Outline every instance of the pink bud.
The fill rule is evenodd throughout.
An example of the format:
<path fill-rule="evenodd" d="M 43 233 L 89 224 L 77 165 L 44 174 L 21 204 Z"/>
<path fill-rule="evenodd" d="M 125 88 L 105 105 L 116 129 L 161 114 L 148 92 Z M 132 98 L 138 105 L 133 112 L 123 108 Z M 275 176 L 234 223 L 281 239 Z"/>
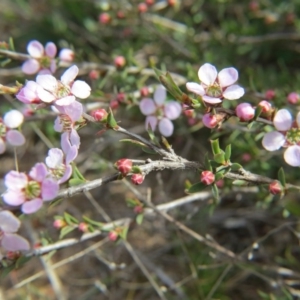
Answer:
<path fill-rule="evenodd" d="M 134 212 L 138 214 L 142 213 L 144 210 L 142 205 L 139 205 L 134 207 Z"/>
<path fill-rule="evenodd" d="M 177 0 L 169 0 L 167 1 L 169 6 L 175 6 L 177 2 Z"/>
<path fill-rule="evenodd" d="M 224 184 L 224 179 L 221 179 L 217 181 L 216 184 L 218 188 L 223 188 L 225 183 Z"/>
<path fill-rule="evenodd" d="M 269 192 L 274 195 L 278 194 L 282 192 L 282 184 L 281 186 L 280 182 L 276 181 L 272 181 L 274 182 L 270 183 L 269 188 Z"/>
<path fill-rule="evenodd" d="M 118 11 L 117 14 L 117 18 L 122 19 L 126 18 L 125 17 L 125 15 L 123 11 Z"/>
<path fill-rule="evenodd" d="M 99 71 L 95 70 L 91 70 L 89 73 L 89 78 L 92 80 L 97 80 L 99 77 Z"/>
<path fill-rule="evenodd" d="M 113 242 L 117 240 L 118 236 L 118 233 L 116 231 L 112 231 L 108 233 L 108 237 L 110 241 L 114 241 Z"/>
<path fill-rule="evenodd" d="M 206 185 L 208 185 L 212 184 L 215 180 L 215 175 L 210 171 L 203 171 L 201 174 L 200 178 L 201 182 L 205 184 Z"/>
<path fill-rule="evenodd" d="M 247 153 L 244 153 L 242 156 L 242 160 L 245 162 L 249 162 L 252 158 L 251 154 Z"/>
<path fill-rule="evenodd" d="M 271 104 L 267 101 L 265 100 L 261 101 L 258 103 L 258 106 L 262 107 L 262 112 L 264 113 L 268 113 L 272 108 Z"/>
<path fill-rule="evenodd" d="M 133 164 L 131 160 L 129 159 L 123 158 L 125 159 L 121 159 L 117 161 L 115 165 L 116 165 L 117 169 L 124 175 L 128 174 L 131 171 L 132 167 Z"/>
<path fill-rule="evenodd" d="M 154 4 L 155 0 L 145 0 L 145 3 L 149 6 L 150 6 Z"/>
<path fill-rule="evenodd" d="M 121 68 L 125 66 L 126 62 L 126 60 L 124 56 L 118 56 L 114 59 L 114 63 L 117 68 Z"/>
<path fill-rule="evenodd" d="M 148 9 L 148 7 L 146 3 L 140 3 L 138 6 L 138 11 L 141 13 L 145 13 Z"/>
<path fill-rule="evenodd" d="M 119 102 L 115 99 L 116 100 L 112 100 L 110 103 L 110 108 L 113 109 L 117 109 L 119 106 Z"/>
<path fill-rule="evenodd" d="M 298 93 L 294 92 L 291 92 L 287 97 L 288 102 L 292 104 L 297 104 L 299 100 L 299 98 L 300 98 Z"/>
<path fill-rule="evenodd" d="M 60 229 L 66 226 L 67 225 L 65 221 L 61 219 L 56 219 L 53 223 L 53 227 L 57 229 Z"/>
<path fill-rule="evenodd" d="M 214 128 L 216 127 L 218 123 L 217 119 L 215 115 L 212 115 L 208 113 L 209 114 L 205 114 L 202 118 L 202 121 L 204 126 L 210 128 Z"/>
<path fill-rule="evenodd" d="M 272 100 L 275 96 L 276 95 L 275 91 L 270 89 L 271 90 L 267 90 L 265 93 L 265 98 L 268 100 Z"/>
<path fill-rule="evenodd" d="M 147 86 L 145 86 L 140 89 L 140 93 L 141 97 L 147 97 L 149 94 L 149 90 Z"/>
<path fill-rule="evenodd" d="M 111 16 L 107 13 L 101 13 L 98 18 L 99 22 L 103 24 L 108 24 L 111 20 Z"/>
<path fill-rule="evenodd" d="M 59 56 L 60 60 L 67 62 L 72 62 L 74 59 L 75 55 L 74 51 L 70 49 L 65 48 L 60 51 Z"/>
<path fill-rule="evenodd" d="M 108 114 L 106 110 L 104 109 L 96 109 L 91 112 L 91 114 L 97 122 L 98 121 L 106 121 Z"/>
<path fill-rule="evenodd" d="M 21 256 L 19 251 L 8 251 L 6 254 L 6 258 L 10 260 L 15 260 L 19 258 Z"/>
<path fill-rule="evenodd" d="M 124 102 L 125 98 L 125 93 L 121 93 L 123 92 L 117 94 L 117 101 L 121 103 Z"/>
<path fill-rule="evenodd" d="M 184 115 L 189 118 L 193 118 L 195 114 L 193 109 L 185 109 L 187 110 L 183 110 Z"/>
<path fill-rule="evenodd" d="M 255 12 L 259 10 L 259 5 L 258 1 L 250 1 L 249 6 L 249 10 Z"/>
<path fill-rule="evenodd" d="M 136 185 L 139 185 L 143 183 L 145 177 L 143 176 L 145 175 L 139 174 L 133 174 L 131 178 L 131 182 Z"/>
<path fill-rule="evenodd" d="M 239 117 L 240 121 L 247 121 L 252 120 L 255 114 L 255 110 L 252 106 L 251 104 L 247 103 L 242 103 L 238 105 L 235 110 L 236 111 L 236 115 Z"/>
<path fill-rule="evenodd" d="M 80 231 L 85 233 L 89 231 L 88 226 L 88 224 L 84 222 L 80 222 L 82 223 L 79 223 L 78 228 Z"/>

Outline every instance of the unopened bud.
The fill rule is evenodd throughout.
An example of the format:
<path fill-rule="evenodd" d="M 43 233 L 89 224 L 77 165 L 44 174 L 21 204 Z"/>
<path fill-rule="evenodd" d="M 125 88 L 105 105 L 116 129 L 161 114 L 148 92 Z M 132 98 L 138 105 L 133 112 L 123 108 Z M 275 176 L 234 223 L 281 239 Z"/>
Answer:
<path fill-rule="evenodd" d="M 253 1 L 255 0 L 251 1 L 250 0 L 249 7 L 248 5 L 250 11 L 255 12 L 259 10 L 259 5 L 258 1 Z"/>
<path fill-rule="evenodd" d="M 200 178 L 201 182 L 205 184 L 206 185 L 208 185 L 212 184 L 215 180 L 215 175 L 210 171 L 203 171 L 201 174 Z"/>
<path fill-rule="evenodd" d="M 300 98 L 298 93 L 294 92 L 291 92 L 287 97 L 288 102 L 291 104 L 297 104 Z"/>
<path fill-rule="evenodd" d="M 116 165 L 117 169 L 123 174 L 121 175 L 125 175 L 127 174 L 131 171 L 132 167 L 132 165 L 133 165 L 131 160 L 129 159 L 123 158 L 125 159 L 121 159 L 117 161 L 115 165 Z"/>
<path fill-rule="evenodd" d="M 150 6 L 154 4 L 155 0 L 145 0 L 145 3 L 149 6 Z"/>
<path fill-rule="evenodd" d="M 73 50 L 66 48 L 65 48 L 60 51 L 59 56 L 60 60 L 67 62 L 72 62 L 74 60 L 75 54 Z"/>
<path fill-rule="evenodd" d="M 272 106 L 271 105 L 268 101 L 264 100 L 263 100 L 259 102 L 258 105 L 259 106 L 262 108 L 262 113 L 267 113 L 271 111 L 272 110 Z"/>
<path fill-rule="evenodd" d="M 102 122 L 106 121 L 108 114 L 106 110 L 104 109 L 96 109 L 91 112 L 91 114 L 96 121 Z"/>
<path fill-rule="evenodd" d="M 270 89 L 271 90 L 267 90 L 265 93 L 265 98 L 268 100 L 272 100 L 275 96 L 276 95 L 275 91 Z"/>
<path fill-rule="evenodd" d="M 255 113 L 255 109 L 253 108 L 251 104 L 247 103 L 242 103 L 238 105 L 235 110 L 236 111 L 236 115 L 239 117 L 240 121 L 249 121 L 254 118 Z"/>
<path fill-rule="evenodd" d="M 20 252 L 18 251 L 8 251 L 6 254 L 6 258 L 10 260 L 15 260 L 19 258 L 20 256 Z"/>
<path fill-rule="evenodd" d="M 53 222 L 53 226 L 57 229 L 60 229 L 66 226 L 67 225 L 65 221 L 61 219 L 57 219 Z"/>
<path fill-rule="evenodd" d="M 89 231 L 88 224 L 84 222 L 80 222 L 82 223 L 79 223 L 78 228 L 80 231 L 85 233 Z"/>
<path fill-rule="evenodd" d="M 138 5 L 138 9 L 139 13 L 145 13 L 148 9 L 148 7 L 146 3 L 141 3 Z"/>
<path fill-rule="evenodd" d="M 214 128 L 218 125 L 218 121 L 215 115 L 209 114 L 210 113 L 206 114 L 202 117 L 202 119 L 203 125 L 208 128 Z"/>
<path fill-rule="evenodd" d="M 121 92 L 117 94 L 117 101 L 121 103 L 125 101 L 125 93 L 123 93 Z"/>
<path fill-rule="evenodd" d="M 116 58 L 115 56 L 114 63 L 117 68 L 121 68 L 125 66 L 126 62 L 126 60 L 124 56 L 117 56 Z"/>
<path fill-rule="evenodd" d="M 146 86 L 145 86 L 140 89 L 140 93 L 141 97 L 147 97 L 149 94 L 149 88 Z"/>
<path fill-rule="evenodd" d="M 122 19 L 126 18 L 125 17 L 125 15 L 123 11 L 118 11 L 117 14 L 117 18 Z"/>
<path fill-rule="evenodd" d="M 169 6 L 175 6 L 177 2 L 177 0 L 169 0 L 167 1 Z"/>
<path fill-rule="evenodd" d="M 221 180 L 216 181 L 216 183 L 215 183 L 218 188 L 223 188 L 225 183 L 224 184 L 224 179 L 219 179 Z"/>
<path fill-rule="evenodd" d="M 139 185 L 143 183 L 145 176 L 139 173 L 137 174 L 133 174 L 131 177 L 131 182 L 136 185 Z"/>
<path fill-rule="evenodd" d="M 276 181 L 272 181 L 274 182 L 270 183 L 269 188 L 269 192 L 274 195 L 278 194 L 282 192 L 282 184 L 281 186 L 280 182 Z"/>
<path fill-rule="evenodd" d="M 108 233 L 108 237 L 110 241 L 116 241 L 118 238 L 118 233 L 116 231 L 112 231 Z"/>
<path fill-rule="evenodd" d="M 144 209 L 142 205 L 139 205 L 134 207 L 134 212 L 137 214 L 139 214 L 143 212 L 144 210 Z"/>
<path fill-rule="evenodd" d="M 115 99 L 111 101 L 110 104 L 110 108 L 113 109 L 117 109 L 119 107 L 119 103 L 118 100 Z"/>
<path fill-rule="evenodd" d="M 244 153 L 242 156 L 243 163 L 244 162 L 249 162 L 252 158 L 251 154 L 247 153 Z"/>
<path fill-rule="evenodd" d="M 89 73 L 89 77 L 91 80 L 95 80 L 99 79 L 99 74 L 100 76 L 99 71 L 95 70 L 91 70 Z"/>
<path fill-rule="evenodd" d="M 107 13 L 101 13 L 98 18 L 99 22 L 103 24 L 108 24 L 111 20 L 111 16 Z"/>

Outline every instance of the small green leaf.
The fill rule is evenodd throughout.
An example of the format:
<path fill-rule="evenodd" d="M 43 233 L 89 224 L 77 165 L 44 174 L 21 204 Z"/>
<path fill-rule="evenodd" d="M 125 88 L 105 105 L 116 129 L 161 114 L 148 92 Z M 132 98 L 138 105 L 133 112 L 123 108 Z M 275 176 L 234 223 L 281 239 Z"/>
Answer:
<path fill-rule="evenodd" d="M 110 107 L 109 112 L 107 118 L 107 127 L 111 129 L 117 129 L 118 127 L 117 123 L 115 119 L 112 111 Z"/>
<path fill-rule="evenodd" d="M 208 157 L 208 155 L 206 152 L 204 159 L 204 163 L 206 170 L 211 171 L 213 171 L 211 163 Z"/>
<path fill-rule="evenodd" d="M 86 182 L 87 181 L 83 180 L 77 178 L 73 178 L 68 181 L 70 182 L 68 182 L 70 187 L 72 186 L 76 186 L 82 184 Z"/>
<path fill-rule="evenodd" d="M 143 143 L 142 142 L 130 139 L 124 139 L 119 141 L 122 142 L 132 144 L 139 147 L 145 152 L 149 154 L 156 154 L 156 152 Z"/>
<path fill-rule="evenodd" d="M 231 145 L 230 144 L 226 147 L 225 152 L 225 160 L 226 162 L 230 161 L 231 153 Z"/>
<path fill-rule="evenodd" d="M 214 198 L 216 202 L 219 202 L 219 192 L 218 188 L 216 184 L 213 184 L 212 187 L 212 193 Z"/>
<path fill-rule="evenodd" d="M 234 180 L 232 183 L 232 185 L 237 186 L 247 186 L 248 184 L 248 182 L 243 180 Z"/>
<path fill-rule="evenodd" d="M 236 163 L 232 163 L 230 166 L 230 167 L 233 171 L 237 171 L 243 168 L 240 164 Z"/>
<path fill-rule="evenodd" d="M 121 233 L 119 233 L 119 236 L 124 240 L 126 240 L 127 235 L 128 231 L 128 227 L 124 227 Z"/>
<path fill-rule="evenodd" d="M 64 227 L 61 229 L 59 239 L 61 239 L 69 233 L 76 229 L 76 227 L 72 226 L 67 226 L 65 227 Z"/>
<path fill-rule="evenodd" d="M 196 193 L 201 191 L 205 189 L 206 187 L 207 189 L 207 185 L 203 184 L 205 183 L 199 182 L 193 185 L 188 189 L 188 193 Z"/>
<path fill-rule="evenodd" d="M 80 223 L 79 222 L 76 218 L 66 212 L 64 214 L 64 219 L 68 225 L 72 225 Z"/>
<path fill-rule="evenodd" d="M 225 172 L 219 172 L 215 174 L 215 181 L 219 181 L 217 180 L 223 179 L 224 175 Z"/>
<path fill-rule="evenodd" d="M 261 106 L 257 106 L 255 110 L 254 120 L 255 118 L 255 120 L 260 116 L 263 109 L 263 107 Z"/>
<path fill-rule="evenodd" d="M 278 172 L 278 178 L 282 186 L 285 187 L 286 185 L 285 174 L 283 168 L 280 168 Z"/>
<path fill-rule="evenodd" d="M 214 155 L 216 155 L 220 153 L 221 151 L 220 147 L 219 146 L 219 141 L 217 138 L 216 140 L 212 140 L 210 141 L 211 143 L 212 151 Z"/>
<path fill-rule="evenodd" d="M 141 174 L 142 173 L 141 169 L 137 166 L 133 166 L 131 170 L 131 172 L 137 174 Z"/>
<path fill-rule="evenodd" d="M 142 224 L 144 218 L 144 214 L 138 214 L 136 217 L 136 223 L 140 225 Z"/>
<path fill-rule="evenodd" d="M 95 221 L 85 216 L 82 216 L 83 219 L 86 223 L 91 224 L 95 226 L 96 226 L 101 229 L 101 226 L 102 228 L 104 224 L 100 222 Z"/>
<path fill-rule="evenodd" d="M 31 259 L 31 257 L 21 256 L 17 259 L 17 260 L 15 264 L 15 268 L 19 268 L 21 267 Z"/>
<path fill-rule="evenodd" d="M 226 163 L 225 162 L 225 153 L 221 150 L 223 152 L 217 153 L 219 154 L 214 155 L 214 159 L 217 163 L 222 164 Z"/>
<path fill-rule="evenodd" d="M 159 146 L 159 144 L 158 140 L 155 135 L 149 123 L 147 130 L 150 140 L 156 145 Z"/>
<path fill-rule="evenodd" d="M 84 177 L 75 164 L 72 164 L 73 171 L 72 174 L 73 179 L 79 179 L 85 182 L 85 178 Z"/>

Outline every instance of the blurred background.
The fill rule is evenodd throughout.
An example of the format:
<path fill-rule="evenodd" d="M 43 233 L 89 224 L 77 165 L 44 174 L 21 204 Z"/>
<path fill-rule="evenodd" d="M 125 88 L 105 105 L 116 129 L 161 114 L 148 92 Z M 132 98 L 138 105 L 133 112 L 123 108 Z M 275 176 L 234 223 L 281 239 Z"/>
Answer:
<path fill-rule="evenodd" d="M 112 107 L 117 121 L 128 130 L 146 137 L 144 118 L 137 105 L 143 97 L 142 89 L 147 87 L 151 98 L 154 87 L 159 84 L 152 67 L 171 72 L 184 92 L 186 81 L 199 81 L 197 71 L 202 64 L 209 62 L 219 70 L 225 67 L 235 67 L 239 72 L 239 83 L 247 91 L 242 101 L 256 105 L 262 100 L 269 100 L 275 108 L 287 108 L 296 115 L 300 103 L 291 104 L 287 97 L 292 92 L 299 93 L 300 67 L 300 1 L 259 0 L 255 1 L 213 0 L 126 1 L 60 0 L 47 1 L 1 0 L 0 5 L 0 42 L 13 42 L 16 52 L 27 53 L 26 46 L 32 40 L 39 40 L 43 45 L 52 40 L 59 49 L 69 48 L 75 51 L 74 63 L 80 67 L 80 78 L 92 86 L 92 96 L 83 102 L 88 107 Z M 1 279 L 0 298 L 13 299 L 161 299 L 153 286 L 133 257 L 137 255 L 142 263 L 164 292 L 166 299 L 298 299 L 300 292 L 300 260 L 298 217 L 300 213 L 299 194 L 291 191 L 283 197 L 269 195 L 267 186 L 251 186 L 233 187 L 231 181 L 224 180 L 220 185 L 220 201 L 216 204 L 210 196 L 169 211 L 173 217 L 201 235 L 207 235 L 221 245 L 237 254 L 244 253 L 244 259 L 240 261 L 231 260 L 180 231 L 176 225 L 155 214 L 145 218 L 141 226 L 132 221 L 128 234 L 130 249 L 123 243 L 108 242 L 91 251 L 86 249 L 104 238 L 108 234 L 40 258 L 33 258 L 21 268 L 13 271 Z M 36 214 L 23 217 L 22 234 L 35 243 L 50 243 L 58 240 L 59 232 L 53 226 L 53 216 L 67 212 L 81 221 L 83 215 L 101 222 L 126 218 L 135 218 L 135 213 L 126 203 L 127 199 L 137 198 L 137 191 L 144 197 L 150 194 L 152 203 L 158 205 L 186 196 L 185 189 L 188 182 L 195 183 L 199 181 L 199 173 L 186 171 L 150 173 L 141 186 L 133 188 L 123 180 L 105 185 L 88 193 L 45 207 Z M 261 145 L 261 137 L 270 127 L 255 123 L 250 129 L 232 118 L 218 130 L 210 130 L 202 126 L 200 114 L 195 113 L 192 118 L 183 114 L 175 123 L 175 133 L 168 140 L 177 154 L 189 160 L 202 161 L 205 153 L 210 152 L 209 139 L 219 138 L 223 148 L 231 143 L 232 148 L 232 161 L 242 164 L 248 171 L 276 179 L 279 168 L 283 167 L 287 182 L 299 185 L 299 170 L 288 166 L 283 160 L 281 151 L 266 152 Z M 82 142 L 76 164 L 87 180 L 104 177 L 114 173 L 113 163 L 124 157 L 135 159 L 160 159 L 142 152 L 139 148 L 119 142 L 124 136 L 108 131 L 99 135 L 99 127 L 90 124 L 79 131 Z M 54 117 L 50 115 L 35 122 L 28 122 L 23 127 L 27 140 L 26 147 L 18 149 L 19 167 L 20 171 L 28 171 L 36 161 L 44 161 L 49 145 L 59 147 L 59 134 L 53 130 Z M 21 60 L 9 60 L 1 56 L 0 83 L 8 85 L 34 78 L 21 73 Z M 14 167 L 13 151 L 9 150 L 0 157 L 2 177 Z M 0 109 L 1 115 L 13 107 L 23 108 L 12 96 L 1 96 Z M 73 256 L 77 253 L 81 253 L 55 269 L 51 266 Z M 118 66 L 116 57 L 125 57 L 124 65 Z M 61 67 L 55 74 L 58 78 L 66 68 Z M 223 103 L 228 108 L 234 108 L 237 103 Z M 69 237 L 80 237 L 81 232 L 72 232 Z"/>

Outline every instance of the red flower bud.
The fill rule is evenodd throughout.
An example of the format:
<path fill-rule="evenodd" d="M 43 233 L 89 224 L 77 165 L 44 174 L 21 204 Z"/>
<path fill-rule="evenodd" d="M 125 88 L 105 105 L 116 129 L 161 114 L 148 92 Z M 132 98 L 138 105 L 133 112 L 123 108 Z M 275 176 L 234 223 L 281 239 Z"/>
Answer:
<path fill-rule="evenodd" d="M 202 119 L 203 125 L 208 128 L 214 128 L 218 125 L 218 121 L 215 115 L 209 114 L 210 113 L 206 114 L 202 117 Z"/>
<path fill-rule="evenodd" d="M 104 109 L 96 109 L 91 112 L 91 114 L 97 122 L 98 121 L 106 121 L 108 114 L 106 110 Z"/>
<path fill-rule="evenodd" d="M 274 195 L 278 194 L 282 192 L 282 184 L 281 186 L 280 182 L 276 181 L 272 181 L 274 182 L 270 183 L 269 188 L 269 192 Z"/>
<path fill-rule="evenodd" d="M 116 100 L 112 100 L 110 103 L 111 110 L 112 109 L 117 109 L 119 107 L 119 103 L 118 100 L 114 99 Z"/>
<path fill-rule="evenodd" d="M 265 93 L 265 98 L 268 100 L 272 100 L 275 96 L 276 95 L 275 91 L 270 89 L 271 90 L 267 90 Z"/>
<path fill-rule="evenodd" d="M 99 22 L 103 24 L 108 24 L 111 20 L 111 16 L 107 13 L 101 13 L 98 18 Z"/>
<path fill-rule="evenodd" d="M 126 60 L 124 56 L 117 56 L 116 58 L 115 56 L 114 63 L 117 68 L 121 68 L 125 66 L 126 62 Z"/>
<path fill-rule="evenodd" d="M 123 92 L 117 94 L 117 101 L 121 103 L 124 102 L 125 98 L 125 93 L 121 93 Z"/>
<path fill-rule="evenodd" d="M 148 7 L 146 3 L 140 3 L 138 6 L 138 11 L 141 13 L 145 13 L 148 9 Z"/>
<path fill-rule="evenodd" d="M 89 73 L 89 77 L 91 80 L 95 80 L 99 79 L 99 71 L 95 70 L 91 70 Z"/>
<path fill-rule="evenodd" d="M 120 19 L 124 19 L 125 17 L 125 15 L 123 11 L 118 11 L 117 13 L 117 17 Z"/>
<path fill-rule="evenodd" d="M 53 226 L 57 229 L 60 229 L 66 226 L 67 225 L 65 221 L 61 219 L 57 219 L 53 222 Z"/>
<path fill-rule="evenodd" d="M 155 0 L 145 0 L 145 3 L 149 6 L 150 6 L 154 4 Z"/>
<path fill-rule="evenodd" d="M 288 102 L 291 104 L 297 104 L 300 98 L 298 93 L 294 92 L 291 92 L 287 97 Z"/>
<path fill-rule="evenodd" d="M 132 183 L 136 185 L 139 185 L 143 183 L 145 177 L 143 176 L 145 175 L 139 174 L 133 174 L 131 178 Z"/>
<path fill-rule="evenodd" d="M 255 113 L 255 109 L 253 108 L 251 104 L 247 103 L 242 103 L 238 105 L 235 110 L 236 111 L 236 115 L 239 117 L 240 121 L 249 121 L 254 118 Z"/>
<path fill-rule="evenodd" d="M 215 180 L 215 175 L 210 171 L 203 171 L 201 174 L 200 178 L 201 182 L 205 184 L 206 185 L 208 185 L 212 184 Z"/>
<path fill-rule="evenodd" d="M 108 233 L 108 237 L 110 241 L 116 241 L 118 238 L 118 233 L 116 231 L 112 231 Z"/>
<path fill-rule="evenodd" d="M 82 222 L 78 225 L 78 229 L 83 232 L 85 233 L 89 231 L 88 226 L 88 224 L 84 222 Z"/>
<path fill-rule="evenodd" d="M 149 90 L 147 86 L 145 86 L 140 89 L 140 93 L 141 97 L 147 97 L 149 94 Z"/>
<path fill-rule="evenodd" d="M 138 214 L 142 213 L 143 211 L 144 210 L 142 205 L 139 205 L 134 207 L 134 212 Z"/>
<path fill-rule="evenodd" d="M 123 158 L 125 159 L 121 159 L 116 162 L 117 169 L 123 174 L 121 175 L 125 175 L 128 174 L 131 170 L 132 169 L 132 165 L 133 165 L 131 160 L 129 159 Z"/>
<path fill-rule="evenodd" d="M 258 106 L 262 107 L 262 113 L 268 113 L 272 108 L 271 104 L 267 101 L 265 100 L 261 101 L 258 103 Z"/>

